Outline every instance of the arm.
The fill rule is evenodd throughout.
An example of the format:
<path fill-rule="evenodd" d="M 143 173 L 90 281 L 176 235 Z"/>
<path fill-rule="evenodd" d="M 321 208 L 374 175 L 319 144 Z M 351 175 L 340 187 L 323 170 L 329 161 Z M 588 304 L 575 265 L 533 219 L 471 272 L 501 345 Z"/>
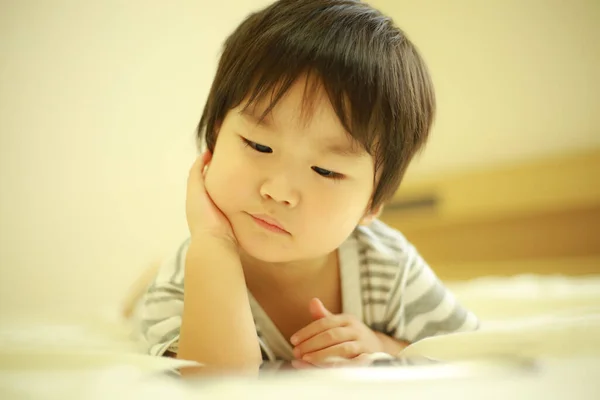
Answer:
<path fill-rule="evenodd" d="M 147 269 L 143 273 L 134 283 L 128 292 L 126 297 L 124 300 L 121 312 L 122 317 L 127 320 L 131 319 L 134 315 L 135 310 L 138 304 L 143 297 L 156 276 L 161 265 L 160 263 L 154 263 Z"/>
<path fill-rule="evenodd" d="M 185 286 L 183 314 L 179 345 L 178 358 L 197 361 L 208 366 L 209 370 L 232 370 L 257 371 L 262 361 L 259 345 L 251 312 L 241 263 L 233 243 L 205 236 L 198 238 L 193 238 L 186 256 L 185 267 Z"/>
<path fill-rule="evenodd" d="M 374 332 L 375 336 L 378 338 L 381 343 L 382 348 L 383 352 L 395 357 L 397 357 L 400 352 L 410 344 L 410 343 L 401 340 L 395 339 L 383 333 L 379 332 Z"/>
<path fill-rule="evenodd" d="M 394 338 L 412 343 L 428 337 L 457 332 L 476 330 L 479 324 L 475 315 L 461 306 L 450 292 L 437 277 L 433 271 L 411 245 L 407 245 L 406 249 L 408 262 L 397 276 L 399 293 L 392 293 L 393 302 L 390 309 L 395 311 L 388 316 L 388 330 L 393 333 Z"/>
<path fill-rule="evenodd" d="M 178 357 L 196 361 L 205 365 L 202 372 L 230 370 L 257 373 L 262 360 L 259 344 L 250 308 L 244 276 L 232 227 L 226 217 L 212 200 L 205 186 L 205 177 L 209 172 L 209 167 L 212 156 L 211 152 L 206 152 L 196 160 L 189 173 L 186 200 L 186 215 L 191 237 L 190 245 L 185 260 L 185 286 L 182 317 L 179 341 Z"/>

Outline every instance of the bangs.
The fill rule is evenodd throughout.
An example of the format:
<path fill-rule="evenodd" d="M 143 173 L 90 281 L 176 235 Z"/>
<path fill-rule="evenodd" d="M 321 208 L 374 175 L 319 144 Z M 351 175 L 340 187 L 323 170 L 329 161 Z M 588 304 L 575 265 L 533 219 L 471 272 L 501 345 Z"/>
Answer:
<path fill-rule="evenodd" d="M 281 0 L 259 12 L 251 15 L 226 40 L 211 90 L 198 127 L 198 139 L 205 138 L 208 149 L 212 151 L 216 143 L 218 127 L 230 110 L 241 105 L 244 110 L 261 107 L 261 120 L 265 118 L 298 80 L 306 77 L 301 116 L 308 121 L 315 112 L 316 97 L 324 92 L 353 144 L 362 148 L 373 157 L 378 181 L 372 201 L 376 205 L 393 194 L 413 156 L 425 142 L 435 113 L 435 98 L 427 69 L 416 49 L 401 31 L 393 25 L 392 20 L 364 3 L 352 0 Z"/>
<path fill-rule="evenodd" d="M 273 71 L 262 69 L 256 72 L 261 75 L 258 79 L 251 79 L 249 92 L 241 94 L 241 98 L 234 99 L 234 107 L 241 106 L 242 111 L 251 110 L 261 110 L 258 116 L 258 122 L 262 122 L 273 110 L 294 84 L 299 81 L 304 81 L 304 87 L 300 113 L 301 122 L 308 124 L 311 120 L 315 112 L 315 108 L 319 100 L 319 96 L 326 95 L 339 121 L 345 130 L 354 149 L 362 149 L 372 155 L 377 127 L 367 127 L 368 122 L 355 117 L 366 113 L 362 106 L 352 107 L 356 103 L 351 101 L 346 88 L 331 82 L 324 81 L 322 75 L 311 66 L 306 65 L 294 71 L 284 70 Z M 372 122 L 375 118 L 369 118 Z"/>

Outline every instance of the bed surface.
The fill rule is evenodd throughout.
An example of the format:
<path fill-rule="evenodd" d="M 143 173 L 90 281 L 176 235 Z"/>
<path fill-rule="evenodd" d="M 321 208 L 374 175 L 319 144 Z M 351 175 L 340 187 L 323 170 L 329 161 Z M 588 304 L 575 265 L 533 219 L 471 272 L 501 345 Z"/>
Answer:
<path fill-rule="evenodd" d="M 150 357 L 143 354 L 143 343 L 139 342 L 128 324 L 108 314 L 49 318 L 23 315 L 3 320 L 0 326 L 0 393 L 10 393 L 15 398 L 37 398 L 42 394 L 55 396 L 43 398 L 107 398 L 111 395 L 128 393 L 127 398 L 154 398 L 148 394 L 170 393 L 169 398 L 185 399 L 201 392 L 220 398 L 227 398 L 237 390 L 249 390 L 258 398 L 274 398 L 284 393 L 288 399 L 324 393 L 323 386 L 352 398 L 368 393 L 386 395 L 398 390 L 401 381 L 403 393 L 419 393 L 420 398 L 439 398 L 440 393 L 477 396 L 493 387 L 495 396 L 517 389 L 524 399 L 536 396 L 559 398 L 561 393 L 580 393 L 582 398 L 600 383 L 600 276 L 580 277 L 526 275 L 509 278 L 483 278 L 470 281 L 449 283 L 458 300 L 477 312 L 484 323 L 480 332 L 427 339 L 408 348 L 407 355 L 426 355 L 452 364 L 443 368 L 432 366 L 413 367 L 409 370 L 372 368 L 360 372 L 361 381 L 356 378 L 357 370 L 336 373 L 332 371 L 306 375 L 297 372 L 276 377 L 274 381 L 246 382 L 231 378 L 228 385 L 211 384 L 190 388 L 170 379 L 155 378 L 159 372 L 182 366 L 178 360 Z M 524 365 L 536 366 L 525 370 Z"/>

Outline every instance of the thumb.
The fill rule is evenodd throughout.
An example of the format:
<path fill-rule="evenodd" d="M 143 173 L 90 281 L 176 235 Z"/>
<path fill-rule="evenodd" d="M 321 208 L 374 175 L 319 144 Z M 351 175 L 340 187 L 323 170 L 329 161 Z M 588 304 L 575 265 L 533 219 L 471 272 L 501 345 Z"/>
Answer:
<path fill-rule="evenodd" d="M 309 304 L 309 308 L 311 315 L 314 320 L 316 320 L 327 317 L 328 316 L 333 315 L 330 311 L 326 309 L 321 300 L 317 298 L 313 298 L 310 302 Z"/>

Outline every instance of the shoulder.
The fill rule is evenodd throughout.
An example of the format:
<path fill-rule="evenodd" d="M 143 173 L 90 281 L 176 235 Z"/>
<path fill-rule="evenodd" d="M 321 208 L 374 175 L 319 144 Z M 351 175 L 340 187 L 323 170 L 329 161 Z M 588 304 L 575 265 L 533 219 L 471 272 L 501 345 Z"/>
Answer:
<path fill-rule="evenodd" d="M 189 239 L 181 243 L 177 249 L 160 267 L 156 273 L 153 281 L 149 284 L 140 304 L 139 330 L 147 342 L 149 353 L 153 355 L 161 355 L 166 351 L 177 352 L 177 344 L 183 311 L 185 258 L 189 244 Z"/>
<path fill-rule="evenodd" d="M 401 262 L 406 261 L 416 253 L 416 249 L 405 237 L 402 233 L 379 220 L 374 220 L 370 225 L 357 227 L 354 234 L 359 251 L 365 260 L 373 258 L 377 259 L 394 260 Z"/>
<path fill-rule="evenodd" d="M 187 252 L 191 239 L 187 238 L 177 247 L 176 251 L 171 254 L 162 264 L 157 274 L 153 285 L 170 284 L 176 286 L 183 286 L 184 277 L 185 261 Z"/>
<path fill-rule="evenodd" d="M 352 236 L 353 242 L 356 249 L 355 253 L 358 260 L 361 279 L 366 282 L 381 284 L 391 284 L 395 281 L 405 281 L 407 277 L 415 272 L 414 265 L 420 263 L 420 257 L 414 246 L 406 239 L 402 233 L 379 220 L 374 220 L 370 225 L 357 227 Z"/>

